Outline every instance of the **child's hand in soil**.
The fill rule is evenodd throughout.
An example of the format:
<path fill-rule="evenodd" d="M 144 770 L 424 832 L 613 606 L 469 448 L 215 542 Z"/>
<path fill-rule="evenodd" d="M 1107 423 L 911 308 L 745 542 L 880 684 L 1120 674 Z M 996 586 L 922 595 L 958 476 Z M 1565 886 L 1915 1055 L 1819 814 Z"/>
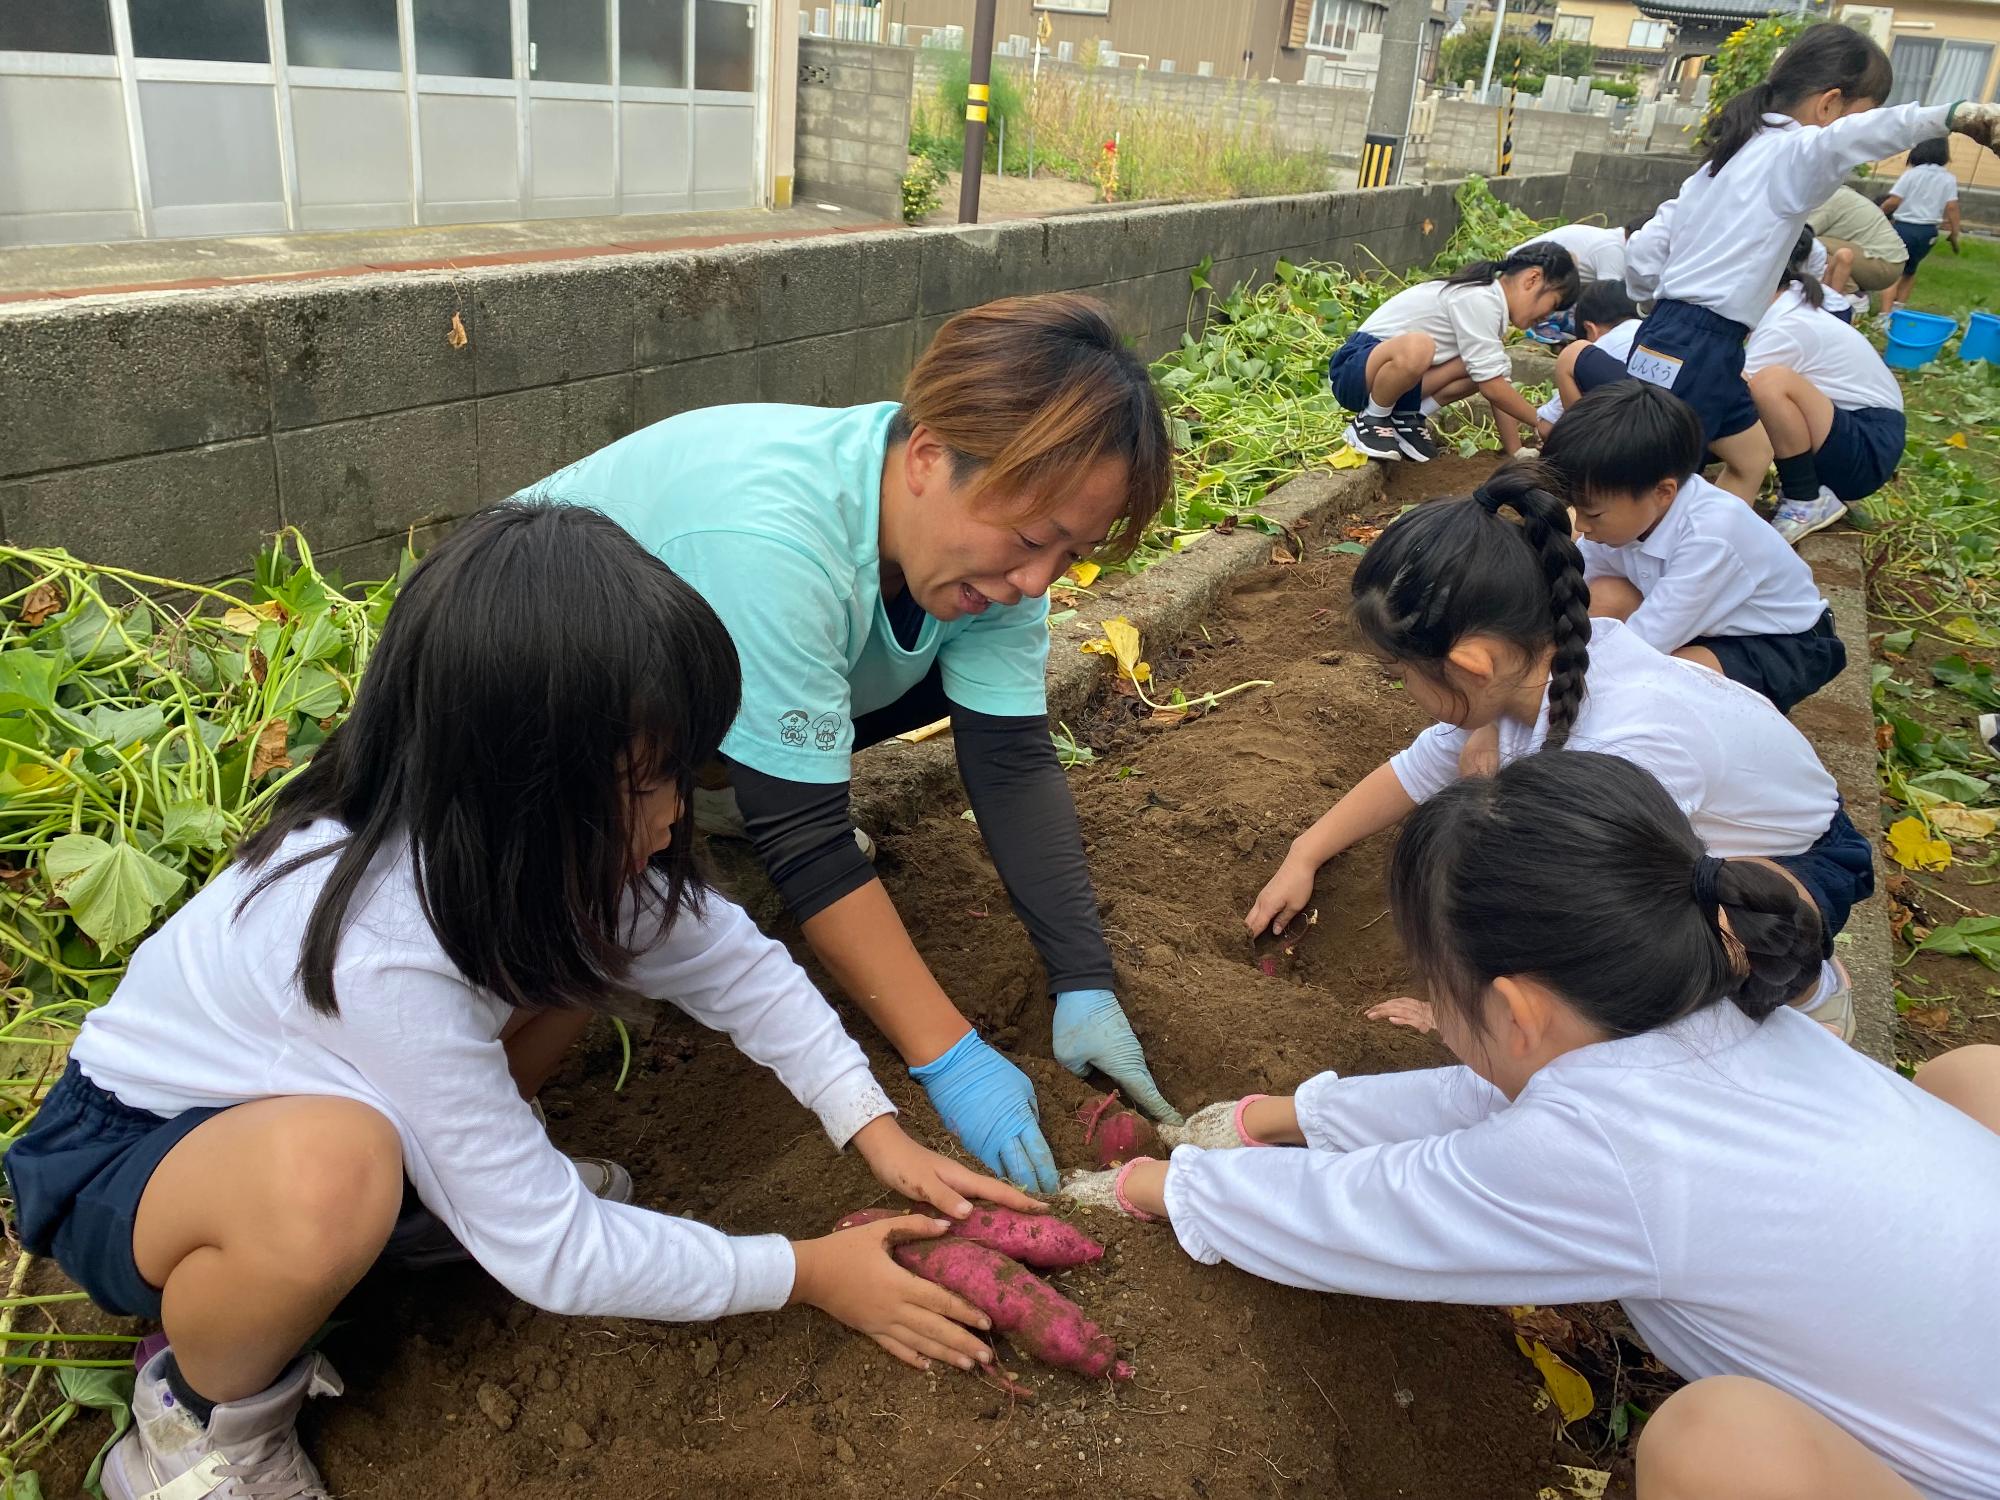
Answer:
<path fill-rule="evenodd" d="M 1081 1207 L 1106 1211 L 1144 1220 L 1156 1220 L 1168 1217 L 1163 1193 L 1169 1163 L 1142 1157 L 1114 1169 L 1102 1171 L 1074 1171 L 1065 1177 L 1060 1196 Z"/>
<path fill-rule="evenodd" d="M 1221 1101 L 1198 1110 L 1183 1127 L 1161 1127 L 1159 1134 L 1169 1146 L 1191 1145 L 1206 1149 L 1229 1149 L 1275 1145 L 1301 1145 L 1305 1143 L 1297 1123 L 1296 1110 L 1290 1098 L 1254 1094 L 1238 1100 Z"/>
<path fill-rule="evenodd" d="M 853 1137 L 853 1144 L 879 1183 L 915 1202 L 926 1203 L 955 1219 L 965 1219 L 973 1210 L 971 1199 L 977 1198 L 999 1206 L 1034 1213 L 1046 1211 L 1043 1203 L 1003 1182 L 920 1145 L 905 1133 L 892 1115 L 878 1116 Z"/>
<path fill-rule="evenodd" d="M 1410 997 L 1398 997 L 1380 1003 L 1368 1009 L 1365 1014 L 1368 1019 L 1385 1021 L 1422 1032 L 1434 1032 L 1436 1028 L 1433 1010 L 1429 1003 Z"/>
<path fill-rule="evenodd" d="M 1499 729 L 1497 723 L 1469 732 L 1460 756 L 1459 767 L 1461 777 L 1485 777 L 1497 774 L 1500 767 L 1499 744 Z"/>
<path fill-rule="evenodd" d="M 967 1328 L 990 1329 L 990 1320 L 970 1303 L 906 1270 L 891 1257 L 890 1246 L 908 1241 L 935 1238 L 947 1232 L 947 1222 L 913 1214 L 875 1222 L 792 1244 L 797 1267 L 790 1302 L 815 1306 L 845 1325 L 867 1335 L 890 1354 L 914 1368 L 927 1369 L 934 1358 L 968 1371 L 992 1360 L 992 1350 Z"/>
<path fill-rule="evenodd" d="M 1317 869 L 1290 854 L 1260 892 L 1244 921 L 1252 939 L 1282 934 L 1291 921 L 1311 902 Z"/>

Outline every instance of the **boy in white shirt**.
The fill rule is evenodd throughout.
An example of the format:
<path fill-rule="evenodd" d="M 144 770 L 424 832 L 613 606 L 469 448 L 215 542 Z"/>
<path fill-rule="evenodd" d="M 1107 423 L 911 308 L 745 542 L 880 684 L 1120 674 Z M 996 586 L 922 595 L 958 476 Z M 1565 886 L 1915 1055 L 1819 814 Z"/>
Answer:
<path fill-rule="evenodd" d="M 1701 478 L 1702 443 L 1699 419 L 1688 405 L 1656 385 L 1628 380 L 1591 392 L 1567 412 L 1544 445 L 1544 461 L 1559 474 L 1576 516 L 1592 615 L 1622 619 L 1655 649 L 1703 665 L 1766 696 L 1784 713 L 1842 671 L 1846 653 L 1808 565 L 1751 507 Z"/>
<path fill-rule="evenodd" d="M 1538 409 L 1538 415 L 1551 424 L 1559 420 L 1567 406 L 1598 386 L 1630 378 L 1625 363 L 1642 320 L 1621 281 L 1605 280 L 1587 283 L 1579 294 L 1573 314 L 1581 337 L 1558 354 L 1555 382 L 1558 394 Z"/>

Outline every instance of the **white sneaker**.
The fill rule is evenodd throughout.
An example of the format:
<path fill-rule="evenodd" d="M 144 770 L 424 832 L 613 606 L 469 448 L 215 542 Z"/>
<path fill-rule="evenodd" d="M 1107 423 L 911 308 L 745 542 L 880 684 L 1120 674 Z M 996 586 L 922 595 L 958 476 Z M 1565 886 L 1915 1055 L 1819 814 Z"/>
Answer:
<path fill-rule="evenodd" d="M 1823 962 L 1821 981 L 1813 995 L 1804 1000 L 1794 1002 L 1794 1007 L 1825 1026 L 1844 1042 L 1852 1044 L 1857 1028 L 1857 1019 L 1850 973 L 1838 958 Z"/>
<path fill-rule="evenodd" d="M 1781 501 L 1773 519 L 1773 526 L 1787 542 L 1795 546 L 1806 537 L 1840 520 L 1847 512 L 1847 505 L 1823 486 L 1819 496 L 1811 502 Z"/>
<path fill-rule="evenodd" d="M 342 1394 L 343 1383 L 322 1356 L 313 1353 L 294 1361 L 268 1390 L 239 1401 L 218 1404 L 205 1427 L 175 1401 L 164 1375 L 169 1352 L 162 1349 L 138 1372 L 132 1406 L 133 1426 L 107 1453 L 101 1479 L 107 1500 L 331 1500 L 330 1492 L 300 1445 L 295 1428 L 297 1414 L 309 1396 Z"/>

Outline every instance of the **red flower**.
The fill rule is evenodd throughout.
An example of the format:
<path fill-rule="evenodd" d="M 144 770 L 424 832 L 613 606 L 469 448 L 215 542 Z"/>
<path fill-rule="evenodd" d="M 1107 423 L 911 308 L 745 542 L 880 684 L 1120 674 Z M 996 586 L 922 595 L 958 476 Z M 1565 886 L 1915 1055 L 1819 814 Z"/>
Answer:
<path fill-rule="evenodd" d="M 1108 140 L 1103 143 L 1103 153 L 1110 155 L 1115 155 L 1117 151 L 1117 144 L 1115 140 Z"/>

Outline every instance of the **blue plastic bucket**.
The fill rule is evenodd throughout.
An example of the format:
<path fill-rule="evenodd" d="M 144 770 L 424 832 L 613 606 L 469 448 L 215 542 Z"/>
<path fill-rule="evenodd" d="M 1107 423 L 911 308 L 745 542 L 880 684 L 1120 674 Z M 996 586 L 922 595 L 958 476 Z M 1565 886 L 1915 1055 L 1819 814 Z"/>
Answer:
<path fill-rule="evenodd" d="M 1935 358 L 1958 327 L 1956 319 L 1905 309 L 1899 309 L 1891 314 L 1884 360 L 1894 368 L 1918 368 Z"/>
<path fill-rule="evenodd" d="M 1985 312 L 1972 312 L 1969 317 L 1966 331 L 1958 350 L 1960 359 L 1968 362 L 1982 360 L 2000 363 L 2000 316 Z"/>

